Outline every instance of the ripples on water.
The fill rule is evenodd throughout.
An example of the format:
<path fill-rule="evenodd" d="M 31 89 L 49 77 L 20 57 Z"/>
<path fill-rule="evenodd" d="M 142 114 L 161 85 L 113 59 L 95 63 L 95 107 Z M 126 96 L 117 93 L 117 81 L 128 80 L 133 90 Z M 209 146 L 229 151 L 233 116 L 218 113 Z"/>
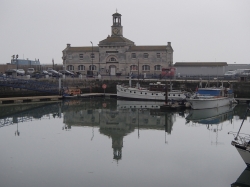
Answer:
<path fill-rule="evenodd" d="M 48 186 L 59 187 L 78 186 L 95 187 L 99 186 L 106 187 L 117 186 L 121 187 L 170 186 L 202 186 L 206 187 L 237 186 L 240 182 L 250 186 L 250 173 L 237 151 L 231 144 L 233 137 L 228 135 L 228 131 L 238 131 L 246 109 L 246 105 L 238 105 L 233 108 L 225 107 L 214 109 L 194 111 L 193 110 L 161 111 L 158 107 L 163 103 L 153 102 L 124 101 L 112 99 L 84 99 L 50 103 L 34 103 L 19 105 L 6 105 L 0 106 L 0 146 L 1 150 L 0 163 L 0 186 L 7 187 L 41 187 Z M 250 133 L 249 116 L 243 125 L 242 132 Z"/>

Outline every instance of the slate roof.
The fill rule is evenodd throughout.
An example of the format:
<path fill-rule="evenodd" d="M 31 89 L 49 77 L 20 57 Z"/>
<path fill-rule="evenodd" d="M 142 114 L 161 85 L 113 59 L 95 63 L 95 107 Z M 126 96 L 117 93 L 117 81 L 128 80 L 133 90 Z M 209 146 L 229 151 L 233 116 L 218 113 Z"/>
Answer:
<path fill-rule="evenodd" d="M 134 42 L 122 36 L 108 36 L 107 38 L 99 42 L 99 46 L 112 45 L 110 46 L 115 45 L 134 45 Z"/>
<path fill-rule="evenodd" d="M 133 46 L 127 51 L 164 51 L 168 50 L 165 48 L 168 46 Z"/>
<path fill-rule="evenodd" d="M 196 67 L 201 66 L 205 67 L 203 66 L 228 66 L 227 63 L 228 62 L 176 62 L 174 65 L 174 67 L 183 66 L 181 67 L 186 66 L 191 67 L 195 66 Z"/>
<path fill-rule="evenodd" d="M 67 52 L 92 52 L 92 46 L 88 46 L 90 47 L 69 47 L 67 50 Z M 99 47 L 95 47 L 94 45 L 93 50 L 93 52 L 99 52 Z"/>

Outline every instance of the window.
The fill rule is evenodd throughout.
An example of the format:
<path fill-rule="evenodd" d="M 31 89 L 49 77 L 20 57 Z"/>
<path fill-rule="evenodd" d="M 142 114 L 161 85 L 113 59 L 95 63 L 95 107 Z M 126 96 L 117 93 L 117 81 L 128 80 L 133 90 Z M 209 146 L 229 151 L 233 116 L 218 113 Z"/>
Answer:
<path fill-rule="evenodd" d="M 160 53 L 157 53 L 157 58 L 160 58 Z"/>
<path fill-rule="evenodd" d="M 96 66 L 94 65 L 92 66 L 91 64 L 89 67 L 89 70 L 96 70 Z"/>
<path fill-rule="evenodd" d="M 113 56 L 112 58 L 111 56 L 110 61 L 114 62 L 117 61 Z"/>
<path fill-rule="evenodd" d="M 161 71 L 161 66 L 160 65 L 156 65 L 155 67 L 154 65 L 154 70 L 157 71 Z"/>
<path fill-rule="evenodd" d="M 142 68 L 143 71 L 149 71 L 150 70 L 150 66 L 148 65 L 143 65 Z"/>
<path fill-rule="evenodd" d="M 130 68 L 131 71 L 137 71 L 138 69 L 139 68 L 135 65 L 131 65 Z"/>
<path fill-rule="evenodd" d="M 80 61 L 81 60 L 83 59 L 83 54 L 79 54 Z"/>
<path fill-rule="evenodd" d="M 74 70 L 74 66 L 72 65 L 68 65 L 67 68 L 67 70 L 71 70 L 69 71 Z"/>
<path fill-rule="evenodd" d="M 132 53 L 132 58 L 136 58 L 136 53 Z"/>
<path fill-rule="evenodd" d="M 79 65 L 78 68 L 78 70 L 85 70 L 85 66 L 83 65 Z"/>
<path fill-rule="evenodd" d="M 95 54 L 93 53 L 91 53 L 90 58 L 94 58 L 93 59 L 95 58 Z"/>
<path fill-rule="evenodd" d="M 144 58 L 148 58 L 148 53 L 144 53 L 143 56 Z"/>

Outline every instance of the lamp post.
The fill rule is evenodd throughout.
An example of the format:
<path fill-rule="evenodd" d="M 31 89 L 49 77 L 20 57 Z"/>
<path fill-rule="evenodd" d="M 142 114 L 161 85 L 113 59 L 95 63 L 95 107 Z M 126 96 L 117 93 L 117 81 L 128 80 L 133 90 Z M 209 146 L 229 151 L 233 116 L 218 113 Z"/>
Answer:
<path fill-rule="evenodd" d="M 17 61 L 18 57 L 18 53 L 16 56 L 16 66 L 18 70 L 18 59 Z"/>
<path fill-rule="evenodd" d="M 91 69 L 93 73 L 93 45 L 92 41 L 90 41 L 92 45 L 92 49 L 91 58 L 92 62 Z"/>

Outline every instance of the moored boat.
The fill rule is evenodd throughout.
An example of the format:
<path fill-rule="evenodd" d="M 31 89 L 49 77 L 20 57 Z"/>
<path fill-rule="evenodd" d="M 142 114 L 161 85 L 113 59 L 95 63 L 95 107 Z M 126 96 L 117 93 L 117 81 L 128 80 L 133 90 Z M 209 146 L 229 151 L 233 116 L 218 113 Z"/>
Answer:
<path fill-rule="evenodd" d="M 222 85 L 221 87 L 201 88 L 199 88 L 195 94 L 192 97 L 188 98 L 187 99 L 187 100 L 190 104 L 192 109 L 202 109 L 215 108 L 227 105 L 229 105 L 235 102 L 234 96 L 233 94 L 233 90 L 229 88 L 224 88 Z"/>
<path fill-rule="evenodd" d="M 158 83 L 150 83 L 148 88 L 149 89 L 140 87 L 141 86 L 134 87 L 119 85 L 116 86 L 117 93 L 117 97 L 137 100 L 148 100 L 161 101 L 165 101 L 167 97 L 168 100 L 178 100 L 176 101 L 185 100 L 189 94 L 190 93 L 179 90 L 174 90 L 166 91 L 166 84 L 162 84 L 161 82 L 156 82 Z M 167 92 L 167 96 L 166 98 L 166 94 Z"/>
<path fill-rule="evenodd" d="M 229 132 L 229 134 L 233 134 L 235 138 L 234 139 L 231 143 L 237 150 L 244 161 L 249 168 L 250 166 L 250 134 L 240 133 L 241 128 L 243 124 L 249 110 L 250 110 L 249 106 L 247 109 L 241 125 L 239 130 L 236 134 L 236 132 Z"/>

